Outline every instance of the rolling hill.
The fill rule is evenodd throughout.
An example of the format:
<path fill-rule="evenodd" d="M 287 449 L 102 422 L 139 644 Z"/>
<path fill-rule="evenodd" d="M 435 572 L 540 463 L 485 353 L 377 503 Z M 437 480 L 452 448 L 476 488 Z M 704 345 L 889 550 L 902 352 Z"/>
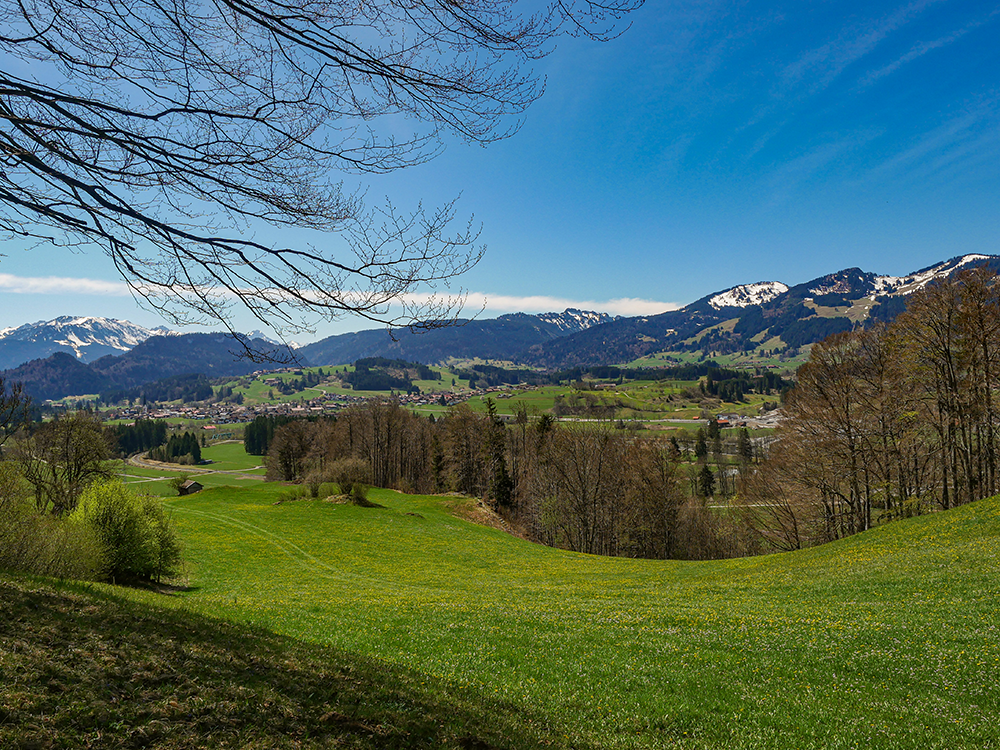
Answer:
<path fill-rule="evenodd" d="M 108 390 L 133 388 L 178 375 L 197 374 L 213 377 L 246 375 L 262 368 L 260 361 L 247 357 L 245 348 L 228 334 L 214 333 L 195 333 L 191 334 L 150 337 L 119 356 L 107 355 L 87 364 L 66 352 L 57 352 L 46 358 L 31 361 L 1 373 L 9 382 L 22 382 L 27 393 L 37 400 L 57 399 L 69 396 L 100 393 Z M 250 342 L 256 357 L 271 355 L 274 359 L 265 366 L 275 367 L 277 362 L 287 360 L 290 353 L 284 348 L 258 339 Z"/>
<path fill-rule="evenodd" d="M 0 746 L 110 746 L 109 736 L 168 748 L 201 745 L 208 735 L 218 746 L 533 748 L 906 748 L 958 750 L 999 746 L 1000 642 L 995 612 L 1000 576 L 1000 500 L 993 498 L 949 511 L 896 522 L 825 546 L 784 554 L 715 562 L 609 559 L 540 547 L 456 517 L 476 511 L 467 500 L 372 490 L 377 509 L 312 501 L 275 504 L 280 486 L 219 488 L 167 503 L 181 527 L 191 578 L 167 593 L 48 583 L 0 576 L 0 673 L 18 676 L 0 683 Z"/>

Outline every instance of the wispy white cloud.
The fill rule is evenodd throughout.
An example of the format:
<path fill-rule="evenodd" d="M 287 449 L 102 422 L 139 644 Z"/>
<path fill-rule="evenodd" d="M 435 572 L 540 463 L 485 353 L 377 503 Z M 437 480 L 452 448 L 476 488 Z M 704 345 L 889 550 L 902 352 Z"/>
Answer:
<path fill-rule="evenodd" d="M 818 48 L 808 52 L 783 70 L 782 79 L 787 87 L 800 86 L 804 80 L 810 79 L 813 91 L 824 89 L 849 66 L 871 53 L 887 37 L 917 17 L 930 7 L 944 0 L 917 0 L 886 17 L 848 30 L 837 38 Z"/>
<path fill-rule="evenodd" d="M 932 51 L 942 48 L 957 41 L 970 32 L 975 30 L 990 22 L 1000 13 L 1000 9 L 996 9 L 984 19 L 973 21 L 962 28 L 950 34 L 928 42 L 921 42 L 913 47 L 906 53 L 892 62 L 876 70 L 871 71 L 860 81 L 859 86 L 863 88 L 868 87 L 882 78 L 893 73 L 908 63 L 913 61 Z"/>
<path fill-rule="evenodd" d="M 542 295 L 521 296 L 493 294 L 481 292 L 469 292 L 465 298 L 464 310 L 469 311 L 481 308 L 486 315 L 510 312 L 559 312 L 567 308 L 574 308 L 627 316 L 656 314 L 680 308 L 679 304 L 636 298 L 620 298 L 608 300 L 584 300 Z M 19 294 L 68 294 L 125 297 L 132 293 L 124 282 L 64 277 L 26 277 L 0 273 L 0 292 Z M 404 301 L 414 304 L 424 303 L 431 295 L 424 293 L 404 295 Z M 219 293 L 224 297 L 233 296 L 220 289 Z"/>
<path fill-rule="evenodd" d="M 18 294 L 70 294 L 112 296 L 130 296 L 130 291 L 125 282 L 51 276 L 45 277 L 26 277 L 7 274 L 0 274 L 0 291 Z"/>
<path fill-rule="evenodd" d="M 868 180 L 883 179 L 887 176 L 899 176 L 911 173 L 915 170 L 925 169 L 930 165 L 941 167 L 950 154 L 957 154 L 956 149 L 967 150 L 962 148 L 965 144 L 975 143 L 978 149 L 986 143 L 997 144 L 997 116 L 996 111 L 1000 96 L 992 95 L 957 116 L 943 122 L 936 127 L 922 134 L 911 144 L 869 171 L 866 176 Z"/>
<path fill-rule="evenodd" d="M 467 299 L 466 309 L 483 306 L 485 314 L 509 312 L 560 312 L 567 308 L 573 308 L 627 316 L 650 315 L 678 309 L 680 304 L 635 298 L 622 298 L 603 301 L 572 299 L 543 295 L 517 296 L 509 295 L 499 295 L 477 292 L 469 292 Z"/>

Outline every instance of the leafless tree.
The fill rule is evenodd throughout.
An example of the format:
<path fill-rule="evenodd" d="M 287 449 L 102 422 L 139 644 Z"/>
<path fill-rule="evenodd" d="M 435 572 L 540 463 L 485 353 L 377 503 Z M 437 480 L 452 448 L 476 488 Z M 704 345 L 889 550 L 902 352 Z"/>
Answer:
<path fill-rule="evenodd" d="M 37 241 L 99 249 L 109 256 L 137 296 L 176 322 L 219 321 L 231 326 L 233 310 L 242 307 L 278 332 L 296 331 L 318 316 L 356 315 L 390 325 L 433 326 L 445 323 L 461 309 L 463 293 L 439 293 L 481 257 L 473 224 L 451 231 L 456 204 L 410 211 L 366 205 L 364 191 L 344 185 L 343 179 L 386 173 L 424 162 L 438 153 L 447 133 L 483 145 L 516 132 L 522 114 L 545 88 L 530 66 L 549 52 L 557 34 L 582 34 L 599 40 L 614 34 L 621 18 L 643 0 L 560 0 L 525 13 L 515 0 L 306 0 L 292 4 L 276 0 L 131 0 L 0 0 L 4 23 L 0 41 L 0 232 Z M 282 245 L 267 240 L 277 227 Z"/>
<path fill-rule="evenodd" d="M 75 508 L 81 492 L 90 482 L 111 476 L 113 471 L 109 461 L 114 454 L 115 438 L 111 430 L 103 425 L 98 417 L 82 411 L 67 417 L 43 424 L 29 437 L 18 440 L 13 453 L 24 478 L 34 488 L 36 507 L 39 513 L 49 512 L 57 516 L 67 515 Z"/>
<path fill-rule="evenodd" d="M 294 481 L 302 477 L 307 470 L 316 430 L 315 425 L 303 420 L 294 420 L 279 427 L 275 431 L 265 462 L 267 469 L 267 478 L 275 480 Z"/>

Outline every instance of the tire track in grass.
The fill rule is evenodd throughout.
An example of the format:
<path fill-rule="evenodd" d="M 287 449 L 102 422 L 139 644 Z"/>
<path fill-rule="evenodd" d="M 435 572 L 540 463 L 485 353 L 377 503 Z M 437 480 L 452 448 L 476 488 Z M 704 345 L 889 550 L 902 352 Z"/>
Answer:
<path fill-rule="evenodd" d="M 350 583 L 374 579 L 382 581 L 387 580 L 384 576 L 363 575 L 347 572 L 322 561 L 287 539 L 264 528 L 230 516 L 176 505 L 172 505 L 170 509 L 197 516 L 210 519 L 220 523 L 235 527 L 264 539 L 278 548 L 290 559 L 297 563 L 307 572 L 344 583 Z M 423 594 L 434 593 L 444 595 L 444 590 L 423 585 L 406 584 L 392 579 L 393 586 L 398 589 L 409 590 Z"/>

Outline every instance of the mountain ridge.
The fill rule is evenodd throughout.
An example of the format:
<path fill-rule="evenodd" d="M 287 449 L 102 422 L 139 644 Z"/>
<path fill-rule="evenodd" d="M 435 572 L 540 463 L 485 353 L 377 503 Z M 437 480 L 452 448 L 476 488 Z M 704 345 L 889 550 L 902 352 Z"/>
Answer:
<path fill-rule="evenodd" d="M 132 388 L 170 376 L 197 373 L 212 377 L 244 375 L 262 368 L 259 357 L 321 366 L 346 364 L 372 355 L 432 365 L 452 358 L 509 360 L 531 366 L 554 369 L 582 366 L 621 364 L 659 352 L 699 351 L 711 355 L 797 349 L 854 326 L 890 321 L 905 308 L 907 296 L 938 279 L 948 278 L 963 269 L 984 266 L 1000 271 L 1000 256 L 967 253 L 902 276 L 881 275 L 850 267 L 791 286 L 774 280 L 740 285 L 709 294 L 677 310 L 629 318 L 569 308 L 562 313 L 509 313 L 494 319 L 473 319 L 425 332 L 370 330 L 337 335 L 291 350 L 258 337 L 251 342 L 258 358 L 245 358 L 245 337 L 238 341 L 222 333 L 150 335 L 124 352 L 118 348 L 155 329 L 143 329 L 128 340 L 129 322 L 102 318 L 57 317 L 52 332 L 39 332 L 39 323 L 0 331 L 0 354 L 5 342 L 31 343 L 33 334 L 45 348 L 56 345 L 56 350 L 4 371 L 9 381 L 23 382 L 36 397 L 49 398 L 90 393 L 110 387 Z M 85 338 L 104 322 L 116 330 L 100 341 Z M 116 351 L 84 362 L 82 354 L 102 351 L 94 345 Z"/>
<path fill-rule="evenodd" d="M 819 341 L 829 335 L 875 321 L 891 321 L 904 307 L 907 296 L 938 279 L 948 278 L 966 268 L 985 266 L 1000 271 L 1000 256 L 967 253 L 902 276 L 885 276 L 855 268 L 843 269 L 791 286 L 775 281 L 733 287 L 707 295 L 679 309 L 655 315 L 621 319 L 530 348 L 514 359 L 519 362 L 540 367 L 561 368 L 569 366 L 619 364 L 658 352 L 708 350 L 719 354 L 758 349 L 766 342 L 793 349 Z M 784 285 L 787 289 L 757 303 L 745 289 L 769 284 L 771 292 Z M 719 325 L 737 319 L 731 331 L 723 331 Z M 750 300 L 744 304 L 718 304 L 730 300 Z"/>
<path fill-rule="evenodd" d="M 70 354 L 82 362 L 88 363 L 106 355 L 128 351 L 152 336 L 171 335 L 175 333 L 164 327 L 148 328 L 126 321 L 110 318 L 91 316 L 61 316 L 49 321 L 40 321 L 0 330 L 0 370 L 11 368 L 32 360 L 46 357 L 58 351 Z"/>
<path fill-rule="evenodd" d="M 66 351 L 57 351 L 45 358 L 38 358 L 4 371 L 2 375 L 9 383 L 20 382 L 30 396 L 38 400 L 44 400 L 104 392 L 115 389 L 131 389 L 178 375 L 199 374 L 209 377 L 241 376 L 262 369 L 261 362 L 246 356 L 249 347 L 256 357 L 270 356 L 276 361 L 289 359 L 288 351 L 260 339 L 235 341 L 231 335 L 220 333 L 193 333 L 150 337 L 122 355 L 107 355 L 90 363 L 84 363 Z"/>
<path fill-rule="evenodd" d="M 378 356 L 428 364 L 453 358 L 510 359 L 529 347 L 610 322 L 616 319 L 605 313 L 568 308 L 562 313 L 509 313 L 493 319 L 476 319 L 460 320 L 457 324 L 427 331 L 413 332 L 405 329 L 391 333 L 383 329 L 378 329 L 335 335 L 299 348 L 295 351 L 317 365 L 343 364 L 361 358 Z"/>

